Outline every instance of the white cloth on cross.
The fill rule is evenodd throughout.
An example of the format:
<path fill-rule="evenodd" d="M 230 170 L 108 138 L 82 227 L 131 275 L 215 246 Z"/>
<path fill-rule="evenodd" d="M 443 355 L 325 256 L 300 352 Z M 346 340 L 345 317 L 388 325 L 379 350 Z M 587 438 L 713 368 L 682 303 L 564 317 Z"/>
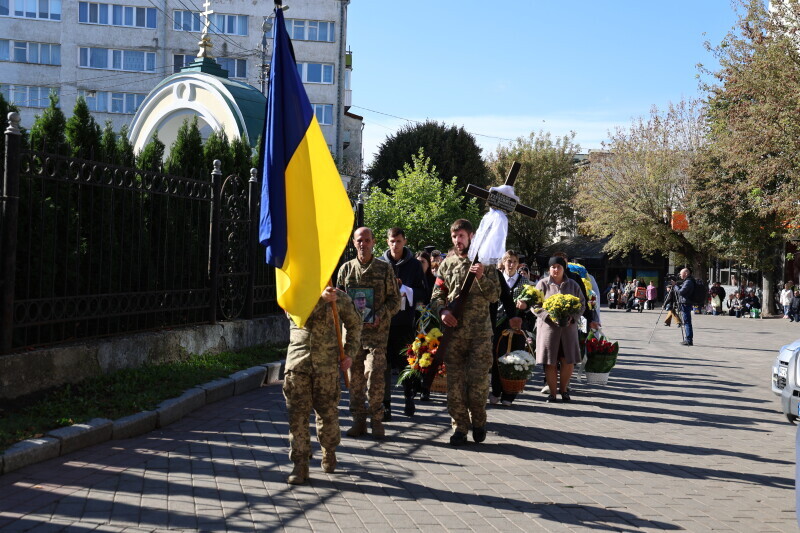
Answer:
<path fill-rule="evenodd" d="M 503 211 L 490 207 L 488 212 L 483 217 L 469 249 L 468 256 L 470 260 L 474 260 L 476 255 L 483 264 L 496 265 L 505 253 L 506 239 L 508 231 L 508 217 Z M 519 199 L 514 192 L 513 186 L 506 185 L 491 187 L 490 192 L 497 192 L 510 197 L 519 203 Z"/>

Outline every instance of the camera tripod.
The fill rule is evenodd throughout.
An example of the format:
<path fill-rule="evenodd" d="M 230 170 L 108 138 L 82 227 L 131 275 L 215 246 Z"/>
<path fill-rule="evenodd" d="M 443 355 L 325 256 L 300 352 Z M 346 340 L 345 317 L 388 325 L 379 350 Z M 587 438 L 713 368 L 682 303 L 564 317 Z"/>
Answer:
<path fill-rule="evenodd" d="M 661 322 L 661 318 L 660 318 L 663 314 L 664 310 L 663 305 L 656 322 L 649 338 L 648 343 L 649 344 L 651 343 L 654 333 L 658 326 Z M 683 322 L 681 321 L 679 324 L 679 328 L 681 332 L 682 341 L 685 341 L 685 334 Z"/>

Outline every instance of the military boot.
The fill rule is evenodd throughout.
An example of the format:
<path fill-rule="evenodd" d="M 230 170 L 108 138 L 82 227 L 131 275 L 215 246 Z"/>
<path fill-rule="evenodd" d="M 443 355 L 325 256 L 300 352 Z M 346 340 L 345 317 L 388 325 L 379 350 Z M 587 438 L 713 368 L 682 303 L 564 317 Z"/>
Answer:
<path fill-rule="evenodd" d="M 303 484 L 307 482 L 309 478 L 309 467 L 308 463 L 295 463 L 294 467 L 287 479 L 287 483 L 294 485 L 299 485 Z"/>
<path fill-rule="evenodd" d="M 333 473 L 337 465 L 337 460 L 336 455 L 334 450 L 323 449 L 322 466 L 324 472 L 329 473 Z"/>
<path fill-rule="evenodd" d="M 385 435 L 385 430 L 382 421 L 374 419 L 372 419 L 371 423 L 372 435 L 374 439 L 383 439 Z"/>
<path fill-rule="evenodd" d="M 354 420 L 353 425 L 346 433 L 347 436 L 352 437 L 359 437 L 365 435 L 367 431 L 366 417 L 355 417 Z"/>

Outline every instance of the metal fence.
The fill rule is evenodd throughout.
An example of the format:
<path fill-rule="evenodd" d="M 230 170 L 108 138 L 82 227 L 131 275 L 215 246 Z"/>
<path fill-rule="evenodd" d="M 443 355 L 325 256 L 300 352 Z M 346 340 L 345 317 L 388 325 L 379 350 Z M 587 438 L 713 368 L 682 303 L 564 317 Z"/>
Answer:
<path fill-rule="evenodd" d="M 190 179 L 22 149 L 18 115 L 11 120 L 5 135 L 6 147 L 0 217 L 0 354 L 61 342 L 200 323 L 214 323 L 219 319 L 249 318 L 277 312 L 274 271 L 263 262 L 263 248 L 257 241 L 259 187 L 254 170 L 248 182 L 235 175 L 224 179 L 219 165 L 206 178 Z"/>

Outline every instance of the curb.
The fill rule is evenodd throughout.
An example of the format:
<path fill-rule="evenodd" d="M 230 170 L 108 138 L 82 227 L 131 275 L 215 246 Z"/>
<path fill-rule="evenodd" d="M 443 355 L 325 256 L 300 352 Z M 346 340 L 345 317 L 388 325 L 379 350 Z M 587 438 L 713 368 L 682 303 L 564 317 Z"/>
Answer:
<path fill-rule="evenodd" d="M 283 375 L 285 367 L 285 360 L 252 367 L 232 374 L 227 378 L 221 378 L 192 388 L 184 392 L 181 396 L 163 401 L 152 411 L 144 411 L 115 420 L 97 418 L 81 424 L 75 424 L 50 431 L 43 437 L 24 440 L 13 445 L 0 455 L 0 476 L 29 465 L 64 455 L 83 448 L 110 440 L 131 438 L 176 422 L 193 411 L 209 404 L 277 382 Z"/>

